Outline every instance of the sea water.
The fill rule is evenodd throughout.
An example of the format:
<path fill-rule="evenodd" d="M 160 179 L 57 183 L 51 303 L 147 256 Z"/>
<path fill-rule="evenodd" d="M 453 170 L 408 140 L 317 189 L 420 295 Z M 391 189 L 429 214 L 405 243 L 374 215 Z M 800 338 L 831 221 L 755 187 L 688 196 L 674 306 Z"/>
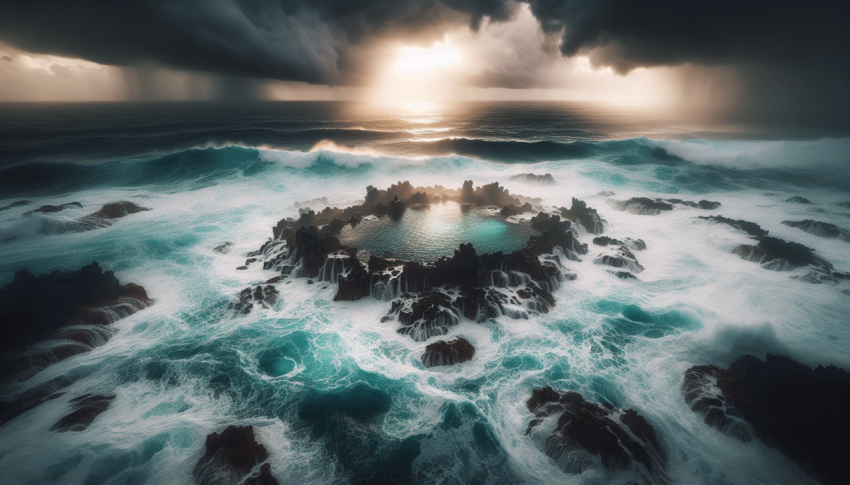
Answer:
<path fill-rule="evenodd" d="M 669 476 L 675 484 L 813 483 L 791 460 L 759 441 L 743 443 L 710 427 L 685 405 L 680 388 L 685 369 L 698 364 L 727 365 L 743 354 L 779 353 L 808 364 L 850 367 L 850 297 L 836 287 L 792 279 L 798 272 L 773 272 L 731 254 L 734 246 L 751 242 L 741 231 L 695 218 L 709 213 L 756 222 L 775 236 L 808 245 L 842 272 L 850 270 L 850 244 L 821 238 L 781 224 L 783 220 L 814 219 L 850 228 L 849 192 L 846 139 L 749 141 L 628 137 L 629 127 L 586 120 L 570 110 L 532 127 L 534 107 L 502 107 L 477 121 L 443 115 L 355 118 L 338 116 L 326 105 L 308 105 L 276 117 L 263 110 L 234 117 L 194 116 L 158 117 L 156 108 L 77 108 L 87 114 L 74 118 L 72 108 L 35 108 L 37 117 L 21 107 L 5 111 L 3 150 L 5 168 L 0 169 L 0 207 L 25 198 L 33 204 L 0 212 L 0 284 L 25 267 L 35 273 L 76 269 L 95 260 L 122 280 L 145 286 L 155 305 L 113 324 L 114 335 L 106 345 L 51 365 L 30 379 L 4 387 L 3 400 L 61 376 L 74 380 L 64 393 L 0 427 L 0 484 L 193 483 L 192 469 L 203 454 L 205 436 L 229 425 L 251 425 L 269 453 L 272 471 L 281 483 L 324 484 L 371 483 L 632 483 L 631 474 L 594 469 L 575 475 L 563 473 L 525 431 L 531 416 L 524 404 L 535 387 L 579 391 L 586 399 L 637 410 L 653 426 L 668 457 Z M 275 276 L 255 264 L 240 272 L 247 253 L 264 244 L 278 219 L 297 216 L 305 201 L 327 196 L 329 205 L 341 207 L 363 200 L 366 185 L 384 188 L 399 181 L 454 188 L 471 179 L 478 185 L 497 181 L 514 193 L 541 198 L 545 207 L 570 206 L 572 196 L 588 202 L 606 222 L 606 236 L 644 239 L 648 249 L 635 253 L 645 270 L 635 280 L 620 280 L 592 261 L 601 250 L 582 234 L 591 252 L 565 265 L 578 276 L 555 292 L 556 305 L 549 313 L 522 320 L 463 321 L 444 338 L 464 337 L 476 347 L 475 359 L 457 366 L 425 369 L 418 360 L 427 344 L 396 333 L 398 322 L 380 322 L 390 304 L 368 298 L 354 302 L 334 302 L 335 286 L 297 280 L 278 286 L 282 296 L 274 308 L 241 315 L 227 309 L 241 289 Z M 511 250 L 528 234 L 483 213 L 458 217 L 449 203 L 407 213 L 399 223 L 383 219 L 366 224 L 407 224 L 424 243 L 410 255 L 424 261 L 467 238 L 483 250 Z M 683 207 L 652 217 L 615 211 L 606 202 L 635 196 L 717 200 L 723 205 L 713 212 Z M 117 396 L 84 432 L 55 433 L 48 429 L 68 411 L 71 398 L 88 393 Z M 112 226 L 85 232 L 63 232 L 62 225 L 115 200 L 129 200 L 151 209 L 117 220 Z M 390 253 L 400 243 L 379 230 L 358 234 L 349 228 L 349 237 Z M 511 181 L 513 174 L 550 172 L 557 183 L 547 186 Z M 76 201 L 83 205 L 52 214 L 22 215 L 35 207 Z M 467 147 L 427 155 L 418 142 Z M 316 130 L 335 143 L 311 152 Z M 452 134 L 477 132 L 487 135 L 451 141 Z M 786 203 L 791 196 L 806 196 L 814 205 Z M 227 255 L 212 250 L 223 242 L 234 243 Z M 515 109 L 532 121 L 516 124 Z M 300 139 L 295 125 L 312 130 Z"/>

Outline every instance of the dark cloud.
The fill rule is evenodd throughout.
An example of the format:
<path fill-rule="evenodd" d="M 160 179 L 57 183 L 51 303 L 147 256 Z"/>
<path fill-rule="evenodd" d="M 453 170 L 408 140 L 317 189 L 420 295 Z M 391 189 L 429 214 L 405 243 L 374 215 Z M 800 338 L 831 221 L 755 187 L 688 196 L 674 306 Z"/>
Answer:
<path fill-rule="evenodd" d="M 346 56 L 353 46 L 386 36 L 402 36 L 416 41 L 439 37 L 445 27 L 463 24 L 476 28 L 484 18 L 508 19 L 515 6 L 500 0 L 464 0 L 457 2 L 430 0 L 387 1 L 383 0 L 352 1 L 346 0 L 174 0 L 64 1 L 0 1 L 0 39 L 30 52 L 79 57 L 103 64 L 126 65 L 153 62 L 172 68 L 210 72 L 222 75 L 335 84 L 356 82 L 362 71 L 360 63 L 351 62 Z"/>

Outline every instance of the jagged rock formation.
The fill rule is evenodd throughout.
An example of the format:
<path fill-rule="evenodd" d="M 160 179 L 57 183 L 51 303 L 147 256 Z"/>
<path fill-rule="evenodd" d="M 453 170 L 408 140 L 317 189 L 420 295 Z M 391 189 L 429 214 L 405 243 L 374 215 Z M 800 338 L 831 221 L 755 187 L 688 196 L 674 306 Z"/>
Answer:
<path fill-rule="evenodd" d="M 69 402 L 72 404 L 72 412 L 60 419 L 50 430 L 60 432 L 74 431 L 78 432 L 87 429 L 95 419 L 98 416 L 108 409 L 110 403 L 115 396 L 106 396 L 86 394 L 73 399 Z"/>
<path fill-rule="evenodd" d="M 533 211 L 533 207 L 530 203 L 526 203 L 521 206 L 511 205 L 507 205 L 503 207 L 500 211 L 500 215 L 504 217 L 508 217 L 513 216 L 524 213 L 528 213 Z"/>
<path fill-rule="evenodd" d="M 652 199 L 644 197 L 637 197 L 622 201 L 608 200 L 607 203 L 616 210 L 623 211 L 638 215 L 657 215 L 664 211 L 669 211 L 673 210 L 673 205 L 669 203 L 665 202 L 660 199 Z"/>
<path fill-rule="evenodd" d="M 277 480 L 271 475 L 270 465 L 266 463 L 260 469 L 259 473 L 249 477 L 243 482 L 256 465 L 261 463 L 268 459 L 268 453 L 264 446 L 256 441 L 252 426 L 238 427 L 230 425 L 221 434 L 213 433 L 207 436 L 205 444 L 205 452 L 193 470 L 193 474 L 198 485 L 234 485 L 240 483 L 263 485 L 278 484 Z"/>
<path fill-rule="evenodd" d="M 757 245 L 740 245 L 734 249 L 733 253 L 748 261 L 752 261 L 761 264 L 763 268 L 776 271 L 788 271 L 799 267 L 810 266 L 831 273 L 832 264 L 816 255 L 812 249 L 798 243 L 785 241 L 779 238 L 767 236 L 762 236 L 755 238 L 759 241 Z"/>
<path fill-rule="evenodd" d="M 453 365 L 471 360 L 475 353 L 475 349 L 470 342 L 462 338 L 457 338 L 450 341 L 438 341 L 428 345 L 420 358 L 425 368 L 429 368 L 439 366 L 448 366 Z"/>
<path fill-rule="evenodd" d="M 612 250 L 602 253 L 594 260 L 594 264 L 605 265 L 628 270 L 632 273 L 641 273 L 645 268 L 640 264 L 632 251 L 625 245 L 620 245 Z M 617 276 L 624 277 L 619 275 Z"/>
<path fill-rule="evenodd" d="M 273 230 L 276 237 L 248 256 L 263 259 L 263 268 L 280 272 L 281 277 L 307 277 L 339 285 L 334 301 L 352 301 L 367 297 L 388 301 L 395 300 L 383 321 L 397 321 L 402 325 L 398 331 L 420 341 L 445 333 L 462 318 L 480 321 L 505 315 L 514 318 L 526 318 L 530 315 L 547 311 L 555 303 L 551 293 L 564 280 L 576 277 L 563 271 L 561 258 L 576 260 L 587 251 L 587 246 L 578 242 L 569 221 L 561 221 L 560 216 L 541 213 L 532 219 L 532 226 L 543 233 L 531 238 L 523 249 L 506 254 L 501 252 L 478 254 L 471 244 L 461 244 L 452 257 L 443 257 L 429 264 L 371 256 L 365 264 L 357 258 L 358 249 L 340 244 L 338 237 L 348 213 L 353 212 L 375 216 L 386 198 L 392 196 L 390 203 L 431 200 L 441 200 L 437 194 L 415 195 L 425 193 L 406 182 L 394 185 L 386 192 L 369 186 L 365 203 L 348 209 L 328 208 L 318 214 L 312 211 L 302 213 L 298 221 L 290 219 L 281 220 Z M 472 204 L 520 201 L 495 183 L 474 189 L 472 181 L 466 181 L 461 189 L 453 192 L 440 187 L 443 196 L 449 193 L 455 202 Z M 322 230 L 317 229 L 316 224 L 323 224 Z"/>
<path fill-rule="evenodd" d="M 736 229 L 743 231 L 752 236 L 765 236 L 770 232 L 762 229 L 758 224 L 742 220 L 733 220 L 719 215 L 717 216 L 698 216 L 698 218 L 718 223 L 726 224 Z"/>
<path fill-rule="evenodd" d="M 256 304 L 265 309 L 271 308 L 277 301 L 279 297 L 279 291 L 271 284 L 259 285 L 243 289 L 240 293 L 238 301 L 230 305 L 231 308 L 245 314 L 249 314 Z"/>
<path fill-rule="evenodd" d="M 834 224 L 816 221 L 808 219 L 801 221 L 783 221 L 781 224 L 800 229 L 806 232 L 822 238 L 836 238 L 850 243 L 850 231 L 839 228 Z"/>
<path fill-rule="evenodd" d="M 604 230 L 604 226 L 603 221 L 596 210 L 587 206 L 585 202 L 572 197 L 571 207 L 569 209 L 565 208 L 561 208 L 561 217 L 572 221 L 582 225 L 588 233 L 595 234 L 601 234 Z"/>
<path fill-rule="evenodd" d="M 645 242 L 641 239 L 623 238 L 617 239 L 604 236 L 593 238 L 593 244 L 601 246 L 617 246 L 622 245 L 632 250 L 645 250 L 647 246 Z"/>
<path fill-rule="evenodd" d="M 551 174 L 547 173 L 542 175 L 538 175 L 533 173 L 524 173 L 516 175 L 510 177 L 510 181 L 517 181 L 525 183 L 545 185 L 551 185 L 555 183 L 555 179 Z"/>
<path fill-rule="evenodd" d="M 26 200 L 20 200 L 7 205 L 3 207 L 0 207 L 0 212 L 13 208 L 27 205 L 32 204 L 32 201 Z"/>
<path fill-rule="evenodd" d="M 786 200 L 786 202 L 792 203 L 805 204 L 812 204 L 812 202 L 805 198 L 800 196 L 795 196 Z"/>
<path fill-rule="evenodd" d="M 120 201 L 104 204 L 101 209 L 94 213 L 88 215 L 83 218 L 115 219 L 124 217 L 128 215 L 151 210 L 151 209 L 143 207 L 129 201 Z"/>
<path fill-rule="evenodd" d="M 213 249 L 213 251 L 222 254 L 228 254 L 232 248 L 233 244 L 232 242 L 224 242 L 218 245 L 216 245 Z"/>
<path fill-rule="evenodd" d="M 526 406 L 535 416 L 529 423 L 526 435 L 543 435 L 545 453 L 552 458 L 564 472 L 578 474 L 596 465 L 611 469 L 634 469 L 648 482 L 666 483 L 666 456 L 651 425 L 635 411 L 619 409 L 608 403 L 598 404 L 586 401 L 579 393 L 567 391 L 561 394 L 548 387 L 534 391 Z"/>
<path fill-rule="evenodd" d="M 768 445 L 776 448 L 796 463 L 808 474 L 826 485 L 844 483 L 846 476 L 846 452 L 841 440 L 850 430 L 850 373 L 833 366 L 812 369 L 783 356 L 768 355 L 765 362 L 751 355 L 742 356 L 727 369 L 710 366 L 696 366 L 686 371 L 683 389 L 686 401 L 693 410 L 705 414 L 706 423 L 745 441 L 754 435 Z"/>
<path fill-rule="evenodd" d="M 666 199 L 665 200 L 670 203 L 679 205 L 683 205 L 694 208 L 698 208 L 708 210 L 713 210 L 719 207 L 722 203 L 715 201 L 701 200 L 698 202 L 688 201 L 676 198 Z"/>

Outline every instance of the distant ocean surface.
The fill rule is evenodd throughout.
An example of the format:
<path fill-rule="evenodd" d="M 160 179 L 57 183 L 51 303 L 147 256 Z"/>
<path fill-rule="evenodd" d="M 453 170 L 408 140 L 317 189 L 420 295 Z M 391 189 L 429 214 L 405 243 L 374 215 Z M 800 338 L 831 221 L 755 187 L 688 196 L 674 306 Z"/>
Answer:
<path fill-rule="evenodd" d="M 525 432 L 532 416 L 524 406 L 533 389 L 550 386 L 638 412 L 652 424 L 667 455 L 672 484 L 815 483 L 779 452 L 758 441 L 743 443 L 708 426 L 683 402 L 681 384 L 684 370 L 699 364 L 727 365 L 743 354 L 781 353 L 808 365 L 831 364 L 850 369 L 850 296 L 837 287 L 804 283 L 791 272 L 769 271 L 730 252 L 750 240 L 742 232 L 695 217 L 710 214 L 756 222 L 773 236 L 807 245 L 842 272 L 850 272 L 850 242 L 817 237 L 781 221 L 814 219 L 850 230 L 850 158 L 849 135 L 689 121 L 568 103 L 464 103 L 448 106 L 424 103 L 377 109 L 349 103 L 302 103 L 0 105 L 0 208 L 24 199 L 31 203 L 0 211 L 0 286 L 25 267 L 36 274 L 77 269 L 95 260 L 126 282 L 144 285 L 155 304 L 113 324 L 116 333 L 105 345 L 49 366 L 29 379 L 0 388 L 0 400 L 8 400 L 55 378 L 73 376 L 68 395 L 45 403 L 0 427 L 0 484 L 190 483 L 207 434 L 231 424 L 252 426 L 269 453 L 273 473 L 281 483 L 317 484 L 380 483 L 376 477 L 392 477 L 398 484 L 641 483 L 634 474 L 593 469 L 580 474 L 565 474 Z M 240 316 L 227 308 L 243 288 L 275 276 L 255 264 L 243 271 L 235 270 L 273 234 L 271 229 L 282 217 L 297 217 L 301 208 L 347 207 L 363 200 L 368 185 L 383 189 L 398 181 L 458 188 L 466 179 L 480 185 L 497 181 L 515 194 L 539 198 L 546 207 L 569 207 L 574 196 L 596 209 L 607 223 L 605 235 L 643 239 L 648 247 L 637 256 L 645 269 L 636 281 L 616 279 L 592 259 L 599 250 L 584 233 L 591 254 L 565 264 L 578 278 L 557 289 L 553 310 L 523 321 L 502 317 L 481 324 L 463 320 L 447 337 L 465 336 L 477 349 L 474 359 L 460 366 L 424 369 L 418 359 L 427 344 L 397 333 L 398 322 L 381 322 L 389 303 L 367 298 L 356 302 L 333 302 L 334 288 L 297 279 L 280 287 L 280 302 L 273 308 Z M 69 396 L 90 393 L 117 396 L 85 432 L 54 433 L 49 427 L 66 412 Z M 607 201 L 651 197 L 720 201 L 721 207 L 711 212 L 684 207 L 652 217 L 618 211 Z M 65 232 L 68 223 L 121 199 L 152 209 L 120 219 L 110 226 L 85 232 Z M 511 178 L 522 173 L 552 174 L 554 185 L 538 185 Z M 490 224 L 485 231 L 463 226 L 464 235 L 490 241 L 501 228 Z M 36 207 L 79 202 L 57 213 L 24 215 Z M 233 243 L 227 255 L 212 250 L 223 242 Z M 448 236 L 445 254 L 450 254 L 456 241 Z M 384 245 L 417 243 L 389 238 Z M 441 252 L 430 238 L 429 255 Z M 798 195 L 811 204 L 787 202 Z"/>

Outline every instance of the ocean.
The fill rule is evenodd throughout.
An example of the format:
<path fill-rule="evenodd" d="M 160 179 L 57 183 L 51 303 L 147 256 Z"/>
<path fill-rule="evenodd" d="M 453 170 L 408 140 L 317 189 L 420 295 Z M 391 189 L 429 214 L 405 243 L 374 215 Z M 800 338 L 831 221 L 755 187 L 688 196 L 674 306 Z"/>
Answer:
<path fill-rule="evenodd" d="M 37 274 L 75 270 L 95 260 L 125 283 L 144 285 L 154 305 L 112 324 L 108 343 L 47 367 L 27 379 L 11 381 L 0 390 L 3 401 L 57 378 L 68 378 L 67 395 L 44 403 L 0 427 L 0 484 L 190 484 L 207 435 L 231 425 L 252 426 L 280 483 L 319 484 L 398 483 L 430 484 L 643 483 L 634 470 L 611 471 L 595 466 L 579 474 L 563 472 L 526 429 L 533 416 L 524 405 L 535 388 L 579 391 L 586 399 L 638 411 L 653 427 L 666 454 L 669 483 L 728 484 L 816 483 L 780 452 L 757 440 L 744 443 L 707 425 L 684 403 L 681 388 L 684 371 L 700 363 L 726 366 L 743 354 L 783 354 L 805 364 L 850 367 L 850 294 L 840 286 L 802 281 L 804 270 L 770 271 L 731 252 L 751 240 L 744 233 L 697 217 L 711 214 L 755 222 L 773 236 L 806 245 L 841 272 L 850 272 L 850 243 L 804 232 L 781 221 L 813 219 L 850 229 L 850 138 L 830 133 L 795 132 L 780 127 L 709 123 L 570 103 L 426 103 L 368 109 L 355 103 L 305 102 L 226 104 L 0 104 L 0 208 L 24 199 L 32 203 L 0 211 L 0 285 L 10 282 L 19 269 Z M 278 219 L 299 216 L 299 209 L 349 206 L 363 201 L 368 186 L 384 189 L 398 182 L 458 189 L 466 179 L 480 186 L 494 182 L 553 209 L 582 199 L 605 220 L 605 236 L 643 239 L 647 248 L 636 255 L 644 269 L 635 280 L 618 279 L 593 260 L 601 250 L 585 231 L 578 234 L 590 253 L 563 265 L 577 277 L 559 286 L 550 312 L 519 319 L 461 320 L 445 338 L 464 337 L 476 347 L 475 358 L 461 365 L 424 368 L 419 358 L 427 344 L 398 333 L 399 322 L 381 320 L 391 305 L 383 300 L 334 301 L 335 285 L 295 277 L 280 285 L 277 304 L 242 315 L 229 308 L 242 289 L 277 275 L 260 264 L 237 270 L 269 238 Z M 410 216 L 394 238 L 383 228 L 370 232 L 366 221 L 345 236 L 363 251 L 423 261 L 451 252 L 464 240 L 485 251 L 518 249 L 529 234 L 485 212 L 459 222 L 460 210 L 443 205 Z M 67 411 L 70 397 L 86 393 L 117 396 L 85 432 L 55 433 L 49 427 Z M 720 201 L 712 211 L 682 206 L 655 216 L 616 210 L 616 202 L 634 197 Z M 117 220 L 110 226 L 78 233 L 68 225 L 112 201 L 127 200 L 150 209 Z M 512 177 L 525 173 L 551 174 L 554 184 L 538 184 Z M 79 202 L 60 212 L 24 215 L 38 206 Z M 232 242 L 227 255 L 212 249 Z"/>

